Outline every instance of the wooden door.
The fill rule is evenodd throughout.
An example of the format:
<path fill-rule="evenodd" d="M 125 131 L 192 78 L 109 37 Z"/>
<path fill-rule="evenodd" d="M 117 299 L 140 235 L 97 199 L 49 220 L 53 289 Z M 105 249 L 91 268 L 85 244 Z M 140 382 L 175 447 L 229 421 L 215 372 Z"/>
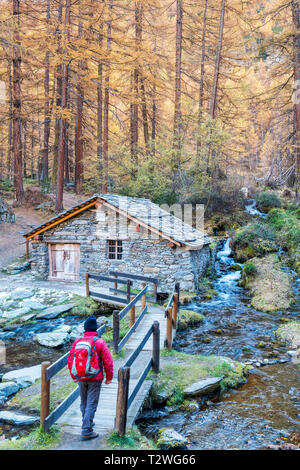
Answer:
<path fill-rule="evenodd" d="M 76 281 L 79 280 L 80 256 L 80 244 L 60 244 L 51 244 L 49 248 L 50 263 L 50 267 L 49 278 L 52 278 L 64 280 L 72 280 Z"/>

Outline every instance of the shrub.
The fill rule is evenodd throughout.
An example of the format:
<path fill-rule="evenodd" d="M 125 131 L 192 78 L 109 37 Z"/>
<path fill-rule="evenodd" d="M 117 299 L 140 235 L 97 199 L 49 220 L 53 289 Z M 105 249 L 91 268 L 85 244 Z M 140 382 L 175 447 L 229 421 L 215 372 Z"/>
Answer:
<path fill-rule="evenodd" d="M 280 208 L 281 206 L 281 201 L 278 195 L 275 193 L 271 191 L 266 191 L 258 194 L 256 198 L 257 204 L 258 209 L 263 212 L 268 212 L 273 208 Z"/>
<path fill-rule="evenodd" d="M 300 209 L 295 206 L 291 205 L 288 210 L 278 209 L 273 209 L 267 214 L 266 221 L 276 233 L 277 240 L 281 247 L 288 251 L 288 259 L 285 259 L 289 265 L 295 269 L 298 274 L 300 273 L 300 225 L 299 221 L 300 217 Z"/>
<path fill-rule="evenodd" d="M 256 273 L 257 271 L 256 265 L 253 262 L 249 261 L 244 264 L 243 270 L 247 276 L 252 275 Z"/>
<path fill-rule="evenodd" d="M 244 262 L 254 257 L 263 255 L 278 250 L 275 242 L 276 238 L 274 229 L 265 223 L 250 223 L 236 232 L 232 242 L 232 247 L 235 258 L 238 262 Z"/>

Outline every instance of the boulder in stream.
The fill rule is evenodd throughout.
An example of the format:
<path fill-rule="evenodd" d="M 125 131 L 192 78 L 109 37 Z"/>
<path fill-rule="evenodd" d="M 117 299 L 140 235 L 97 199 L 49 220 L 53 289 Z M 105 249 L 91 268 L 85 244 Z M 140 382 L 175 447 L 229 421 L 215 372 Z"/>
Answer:
<path fill-rule="evenodd" d="M 223 378 L 224 377 L 209 377 L 207 378 L 199 381 L 190 385 L 186 388 L 184 390 L 184 395 L 187 396 L 197 396 L 207 394 L 212 392 L 216 390 L 220 387 L 220 383 Z"/>
<path fill-rule="evenodd" d="M 18 413 L 16 413 L 12 411 L 0 411 L 0 422 L 8 424 L 17 425 L 30 425 L 35 423 L 39 421 L 39 417 L 35 416 L 30 416 Z"/>
<path fill-rule="evenodd" d="M 68 304 L 63 304 L 56 306 L 48 308 L 36 317 L 36 319 L 47 319 L 47 320 L 56 318 L 57 317 L 61 314 L 70 310 L 74 307 L 74 304 L 70 303 Z"/>
<path fill-rule="evenodd" d="M 10 382 L 0 383 L 0 398 L 2 398 L 7 399 L 9 396 L 14 394 L 18 392 L 19 388 L 19 387 L 15 382 L 11 381 Z"/>
<path fill-rule="evenodd" d="M 2 383 L 9 382 L 15 382 L 20 388 L 24 388 L 32 384 L 37 380 L 41 378 L 41 366 L 39 363 L 38 365 L 15 370 L 4 374 L 2 378 Z"/>
<path fill-rule="evenodd" d="M 6 311 L 2 314 L 2 318 L 5 318 L 10 320 L 27 314 L 31 311 L 31 309 L 26 307 L 21 308 L 10 311 Z"/>
<path fill-rule="evenodd" d="M 14 300 L 21 300 L 33 297 L 34 293 L 34 290 L 25 290 L 21 288 L 17 288 L 14 292 L 11 293 L 10 298 Z"/>
<path fill-rule="evenodd" d="M 41 333 L 36 335 L 35 338 L 38 343 L 43 346 L 56 348 L 54 347 L 59 347 L 65 344 L 70 338 L 69 334 L 67 332 L 54 330 L 53 332 L 47 333 Z"/>
<path fill-rule="evenodd" d="M 158 432 L 159 436 L 157 442 L 157 446 L 161 449 L 165 450 L 176 449 L 187 449 L 188 440 L 172 428 L 164 428 L 166 429 L 162 429 Z"/>

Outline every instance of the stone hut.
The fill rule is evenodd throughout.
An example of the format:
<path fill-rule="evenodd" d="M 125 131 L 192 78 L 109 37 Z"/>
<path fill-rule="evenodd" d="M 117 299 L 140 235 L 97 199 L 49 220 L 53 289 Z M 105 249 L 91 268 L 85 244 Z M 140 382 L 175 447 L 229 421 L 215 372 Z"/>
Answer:
<path fill-rule="evenodd" d="M 204 275 L 211 261 L 209 245 L 211 241 L 207 236 L 147 199 L 135 198 L 110 194 L 96 195 L 40 225 L 24 235 L 32 244 L 32 259 L 31 268 L 34 275 L 38 278 L 75 281 L 83 279 L 86 272 L 108 275 L 110 270 L 159 278 L 159 292 L 169 292 L 175 281 L 180 281 L 181 290 L 196 290 L 200 276 Z"/>

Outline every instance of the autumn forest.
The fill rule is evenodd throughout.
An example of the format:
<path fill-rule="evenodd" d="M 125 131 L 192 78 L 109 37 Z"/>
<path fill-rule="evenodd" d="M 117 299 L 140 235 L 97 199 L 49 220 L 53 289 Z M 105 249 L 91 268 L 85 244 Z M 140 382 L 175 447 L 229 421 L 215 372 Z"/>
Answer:
<path fill-rule="evenodd" d="M 21 205 L 24 197 L 24 185 L 33 181 L 44 190 L 56 193 L 56 211 L 63 210 L 63 192 L 65 187 L 72 187 L 77 194 L 116 192 L 126 195 L 148 197 L 157 202 L 191 202 L 207 200 L 214 191 L 219 191 L 223 184 L 249 185 L 262 183 L 271 187 L 289 186 L 299 200 L 300 136 L 300 101 L 297 95 L 300 76 L 300 6 L 298 1 L 270 0 L 147 0 L 0 0 L 0 184 L 11 184 L 16 205 Z"/>

